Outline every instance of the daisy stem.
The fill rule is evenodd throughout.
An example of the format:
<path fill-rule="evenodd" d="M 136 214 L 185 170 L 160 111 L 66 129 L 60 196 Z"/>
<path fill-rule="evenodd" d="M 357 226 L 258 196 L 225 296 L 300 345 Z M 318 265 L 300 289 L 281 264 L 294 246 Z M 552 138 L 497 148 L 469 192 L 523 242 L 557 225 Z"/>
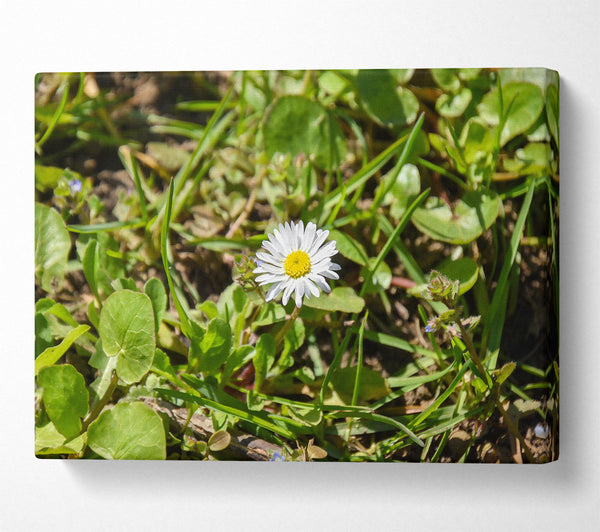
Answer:
<path fill-rule="evenodd" d="M 275 338 L 275 343 L 277 348 L 283 340 L 285 336 L 289 331 L 293 325 L 300 312 L 301 308 L 296 306 L 295 306 L 293 311 L 289 318 L 284 325 L 277 334 Z"/>

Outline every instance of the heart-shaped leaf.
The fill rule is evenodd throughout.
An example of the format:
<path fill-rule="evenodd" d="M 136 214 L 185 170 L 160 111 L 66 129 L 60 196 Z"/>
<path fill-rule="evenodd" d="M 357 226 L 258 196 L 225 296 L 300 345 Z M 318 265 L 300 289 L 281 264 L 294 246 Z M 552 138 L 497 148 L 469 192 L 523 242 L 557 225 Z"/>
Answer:
<path fill-rule="evenodd" d="M 118 356 L 116 369 L 118 377 L 128 384 L 139 382 L 146 374 L 152 365 L 155 352 L 155 329 L 154 312 L 150 298 L 145 294 L 128 290 L 121 290 L 112 294 L 106 299 L 100 316 L 99 333 L 104 351 L 109 357 Z"/>
<path fill-rule="evenodd" d="M 95 452 L 106 459 L 133 460 L 162 460 L 166 458 L 166 438 L 162 420 L 151 408 L 142 403 L 120 403 L 110 410 L 103 412 L 90 426 L 88 430 L 88 445 Z"/>
<path fill-rule="evenodd" d="M 472 99 L 472 94 L 470 89 L 463 87 L 457 92 L 452 94 L 446 93 L 443 94 L 437 99 L 435 107 L 439 114 L 445 117 L 455 118 L 460 116 L 464 113 Z"/>
<path fill-rule="evenodd" d="M 325 168 L 338 166 L 345 156 L 345 147 L 344 138 L 340 127 L 335 117 L 320 104 L 301 96 L 292 95 L 279 98 L 268 111 L 263 127 L 264 146 L 268 156 L 272 157 L 277 152 L 284 154 L 289 153 L 293 157 L 301 153 L 308 155 L 314 155 L 317 166 Z"/>
<path fill-rule="evenodd" d="M 467 192 L 462 199 L 456 202 L 453 210 L 443 201 L 439 198 L 430 198 L 427 202 L 426 206 L 416 209 L 412 217 L 412 221 L 419 230 L 437 240 L 455 244 L 467 244 L 480 236 L 494 222 L 498 215 L 501 203 L 496 193 L 492 191 L 480 190 Z"/>
<path fill-rule="evenodd" d="M 516 136 L 528 130 L 536 121 L 544 107 L 544 101 L 540 88 L 532 83 L 519 82 L 507 83 L 502 88 L 502 106 L 506 119 L 501 135 L 501 147 Z M 497 127 L 500 123 L 500 99 L 498 90 L 494 89 L 486 94 L 478 107 L 479 115 L 491 125 Z"/>
<path fill-rule="evenodd" d="M 400 86 L 393 72 L 386 70 L 360 70 L 356 78 L 357 91 L 368 114 L 378 123 L 386 127 L 399 127 L 411 124 L 416 120 L 419 108 L 419 102 L 411 91 Z"/>

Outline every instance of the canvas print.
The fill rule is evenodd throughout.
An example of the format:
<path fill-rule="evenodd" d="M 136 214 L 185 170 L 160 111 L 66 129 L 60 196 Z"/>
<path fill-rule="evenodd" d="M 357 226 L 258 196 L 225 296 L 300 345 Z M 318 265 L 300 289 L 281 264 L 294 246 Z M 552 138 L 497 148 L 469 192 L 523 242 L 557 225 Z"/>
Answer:
<path fill-rule="evenodd" d="M 475 463 L 546 463 L 559 458 L 559 258 L 559 80 L 556 71 L 536 68 L 421 69 L 174 72 L 39 73 L 35 79 L 35 455 L 40 458 L 100 459 Z"/>

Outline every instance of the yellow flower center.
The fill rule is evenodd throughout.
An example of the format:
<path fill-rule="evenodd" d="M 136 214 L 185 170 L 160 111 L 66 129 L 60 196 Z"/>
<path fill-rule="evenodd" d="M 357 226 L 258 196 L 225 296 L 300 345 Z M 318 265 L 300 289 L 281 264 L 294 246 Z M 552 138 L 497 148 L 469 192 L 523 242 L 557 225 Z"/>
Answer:
<path fill-rule="evenodd" d="M 295 279 L 305 276 L 310 272 L 311 266 L 309 255 L 305 252 L 300 250 L 297 250 L 290 253 L 287 257 L 284 263 L 284 270 L 287 275 Z"/>

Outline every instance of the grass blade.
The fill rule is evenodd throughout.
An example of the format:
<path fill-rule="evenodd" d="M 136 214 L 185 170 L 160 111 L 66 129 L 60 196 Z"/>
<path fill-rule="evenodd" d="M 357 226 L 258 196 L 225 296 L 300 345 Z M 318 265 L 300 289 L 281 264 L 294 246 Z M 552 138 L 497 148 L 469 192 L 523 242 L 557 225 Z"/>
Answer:
<path fill-rule="evenodd" d="M 359 295 L 362 297 L 370 284 L 374 273 L 391 249 L 398 236 L 406 226 L 416 208 L 426 199 L 431 189 L 427 189 L 419 195 L 408 208 L 397 226 L 389 237 L 386 243 L 377 256 L 372 266 L 369 270 L 367 277 L 363 284 Z"/>
<path fill-rule="evenodd" d="M 496 289 L 489 308 L 482 337 L 483 341 L 485 356 L 483 357 L 488 370 L 495 370 L 501 337 L 504 326 L 504 321 L 508 296 L 508 283 L 509 275 L 518 251 L 524 226 L 530 209 L 536 182 L 532 178 L 531 183 L 514 228 L 506 258 L 503 264 Z"/>
<path fill-rule="evenodd" d="M 168 234 L 170 222 L 173 199 L 174 185 L 174 180 L 171 179 L 167 195 L 167 200 L 163 222 L 161 230 L 161 253 L 163 265 L 167 279 L 170 292 L 175 306 L 181 321 L 182 331 L 187 338 L 191 338 L 192 334 L 192 330 L 189 317 L 177 294 L 171 274 L 172 267 L 168 258 Z"/>

